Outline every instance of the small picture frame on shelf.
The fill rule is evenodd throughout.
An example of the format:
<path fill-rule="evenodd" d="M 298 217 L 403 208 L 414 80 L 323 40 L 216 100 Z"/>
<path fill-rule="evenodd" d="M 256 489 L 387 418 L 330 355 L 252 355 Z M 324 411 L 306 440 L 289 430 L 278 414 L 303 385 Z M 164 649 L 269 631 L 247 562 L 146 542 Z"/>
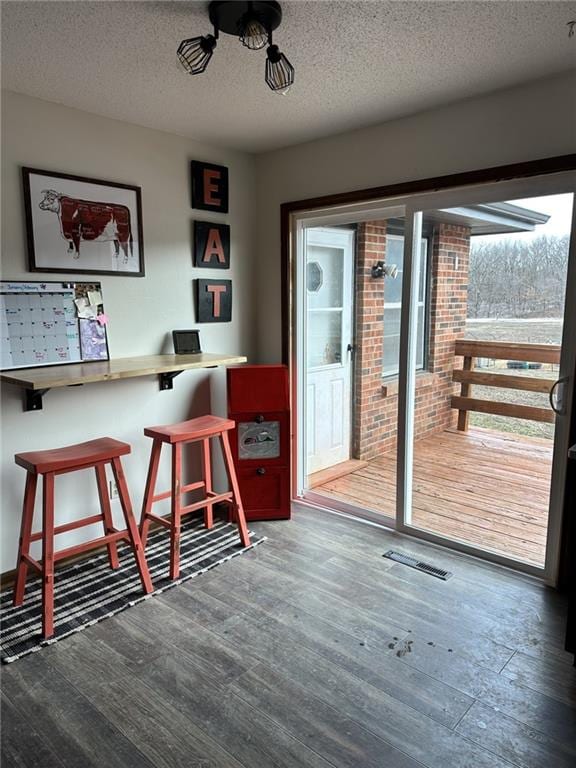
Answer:
<path fill-rule="evenodd" d="M 201 348 L 199 334 L 199 330 L 173 330 L 172 334 L 175 354 L 197 354 L 201 352 Z"/>

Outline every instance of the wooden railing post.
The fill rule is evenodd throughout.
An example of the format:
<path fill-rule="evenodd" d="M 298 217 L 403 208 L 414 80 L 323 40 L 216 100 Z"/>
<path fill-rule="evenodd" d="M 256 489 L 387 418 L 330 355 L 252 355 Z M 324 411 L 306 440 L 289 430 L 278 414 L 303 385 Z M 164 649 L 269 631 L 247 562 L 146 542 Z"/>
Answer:
<path fill-rule="evenodd" d="M 463 410 L 458 410 L 458 420 L 457 427 L 459 431 L 467 431 L 469 424 L 469 411 Z M 463 397 L 471 397 L 472 386 L 471 384 L 462 382 L 460 396 Z M 474 358 L 470 356 L 465 356 L 463 362 L 463 370 L 470 371 L 474 368 Z"/>

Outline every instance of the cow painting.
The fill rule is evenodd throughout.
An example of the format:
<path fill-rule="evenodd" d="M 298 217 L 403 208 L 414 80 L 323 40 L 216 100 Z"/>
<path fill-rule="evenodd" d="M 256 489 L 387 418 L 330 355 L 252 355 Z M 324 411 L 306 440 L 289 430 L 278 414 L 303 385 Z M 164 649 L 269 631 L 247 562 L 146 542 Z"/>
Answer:
<path fill-rule="evenodd" d="M 39 205 L 40 210 L 56 213 L 59 220 L 61 235 L 68 243 L 68 250 L 75 259 L 80 259 L 80 242 L 113 242 L 115 258 L 119 258 L 121 249 L 124 256 L 124 264 L 128 264 L 128 257 L 133 255 L 133 241 L 130 211 L 128 207 L 120 204 L 97 202 L 73 198 L 52 190 L 42 190 L 44 196 Z"/>

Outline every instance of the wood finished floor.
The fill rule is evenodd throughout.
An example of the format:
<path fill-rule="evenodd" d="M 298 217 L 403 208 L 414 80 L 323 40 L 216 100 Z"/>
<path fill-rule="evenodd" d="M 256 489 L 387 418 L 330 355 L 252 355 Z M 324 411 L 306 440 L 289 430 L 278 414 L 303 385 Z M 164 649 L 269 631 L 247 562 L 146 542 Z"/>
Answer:
<path fill-rule="evenodd" d="M 2 765 L 7 767 L 200 768 L 336 767 L 341 768 L 572 768 L 576 763 L 576 676 L 571 657 L 562 650 L 565 605 L 561 596 L 525 578 L 361 523 L 311 510 L 296 510 L 293 521 L 252 524 L 254 529 L 269 536 L 268 542 L 217 569 L 2 669 Z M 381 558 L 390 545 L 411 552 L 455 573 L 446 583 Z"/>
<path fill-rule="evenodd" d="M 414 449 L 413 522 L 417 527 L 469 543 L 543 567 L 545 558 L 552 457 L 552 441 L 471 427 L 467 432 L 448 430 L 417 441 Z M 396 454 L 392 452 L 351 473 L 315 487 L 314 491 L 352 504 L 366 507 L 393 517 L 395 513 Z"/>

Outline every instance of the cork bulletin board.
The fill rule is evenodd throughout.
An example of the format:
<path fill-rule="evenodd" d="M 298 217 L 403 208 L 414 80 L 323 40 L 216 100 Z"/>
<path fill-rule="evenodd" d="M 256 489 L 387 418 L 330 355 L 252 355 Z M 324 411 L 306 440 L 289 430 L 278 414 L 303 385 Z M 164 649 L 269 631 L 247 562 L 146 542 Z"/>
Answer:
<path fill-rule="evenodd" d="M 37 282 L 33 281 L 24 282 L 0 281 L 0 333 L 1 337 L 0 366 L 2 370 L 109 359 L 106 325 L 108 319 L 104 310 L 100 283 Z"/>

